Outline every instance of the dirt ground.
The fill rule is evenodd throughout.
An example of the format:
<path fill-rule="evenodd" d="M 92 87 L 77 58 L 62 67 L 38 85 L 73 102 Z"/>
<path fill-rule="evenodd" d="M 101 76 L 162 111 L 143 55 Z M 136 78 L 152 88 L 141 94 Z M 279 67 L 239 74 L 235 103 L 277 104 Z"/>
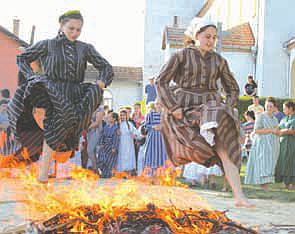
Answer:
<path fill-rule="evenodd" d="M 233 199 L 228 197 L 226 193 L 205 190 L 199 191 L 195 191 L 188 189 L 178 188 L 176 189 L 178 194 L 191 193 L 198 193 L 198 195 L 207 200 L 213 209 L 223 211 L 228 210 L 227 215 L 232 219 L 239 222 L 248 227 L 254 227 L 261 233 L 295 233 L 295 203 L 285 203 L 268 200 L 251 200 L 258 207 L 250 209 L 240 208 L 235 208 Z M 1 179 L 0 186 L 0 233 L 1 233 L 10 228 L 29 222 L 15 212 L 15 208 L 23 205 L 21 193 L 22 193 L 22 186 L 19 180 L 15 179 Z M 161 188 L 154 186 L 144 186 L 149 188 L 147 190 L 155 189 L 155 193 L 159 193 L 162 194 L 161 190 L 166 192 L 167 188 Z M 100 186 L 105 182 L 102 179 L 97 185 Z M 116 186 L 116 182 L 112 182 L 112 186 Z M 180 202 L 184 199 L 181 196 Z M 16 199 L 16 194 L 18 195 Z"/>

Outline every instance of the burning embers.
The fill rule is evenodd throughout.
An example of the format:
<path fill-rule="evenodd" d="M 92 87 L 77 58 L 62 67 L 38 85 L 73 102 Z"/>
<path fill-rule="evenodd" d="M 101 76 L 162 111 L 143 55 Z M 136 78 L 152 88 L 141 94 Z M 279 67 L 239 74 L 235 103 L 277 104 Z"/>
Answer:
<path fill-rule="evenodd" d="M 19 207 L 18 212 L 28 220 L 32 221 L 29 226 L 24 227 L 27 233 L 87 233 L 120 234 L 156 234 L 177 233 L 189 234 L 198 233 L 202 234 L 225 233 L 255 233 L 255 231 L 249 230 L 234 222 L 227 217 L 224 212 L 213 211 L 208 204 L 193 191 L 182 187 L 175 187 L 177 184 L 175 180 L 176 176 L 173 171 L 163 170 L 156 179 L 157 185 L 147 185 L 144 178 L 123 180 L 113 179 L 106 180 L 98 179 L 97 175 L 85 170 L 77 169 L 72 170 L 72 180 L 51 182 L 47 185 L 39 184 L 36 179 L 37 170 L 32 167 L 31 172 L 26 170 L 18 176 L 18 180 L 16 198 L 25 202 L 25 206 Z"/>
<path fill-rule="evenodd" d="M 160 234 L 181 233 L 185 234 L 202 233 L 217 233 L 238 233 L 242 234 L 257 233 L 234 222 L 227 218 L 224 212 L 203 210 L 199 211 L 177 209 L 172 204 L 170 208 L 157 208 L 152 204 L 148 204 L 146 208 L 139 210 L 131 210 L 125 207 L 114 207 L 111 213 L 104 213 L 99 205 L 88 206 L 84 206 L 77 208 L 70 212 L 59 214 L 43 222 L 36 223 L 32 223 L 28 231 L 31 233 L 99 233 L 110 234 Z"/>

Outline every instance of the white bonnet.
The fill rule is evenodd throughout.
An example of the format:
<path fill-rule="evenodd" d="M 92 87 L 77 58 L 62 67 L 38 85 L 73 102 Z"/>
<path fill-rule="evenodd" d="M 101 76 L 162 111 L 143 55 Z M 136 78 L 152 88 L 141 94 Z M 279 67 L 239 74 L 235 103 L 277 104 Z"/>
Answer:
<path fill-rule="evenodd" d="M 204 18 L 196 17 L 191 20 L 190 25 L 189 25 L 184 33 L 185 35 L 194 39 L 197 33 L 204 27 L 211 25 L 216 27 L 217 28 L 216 24 L 212 21 Z"/>

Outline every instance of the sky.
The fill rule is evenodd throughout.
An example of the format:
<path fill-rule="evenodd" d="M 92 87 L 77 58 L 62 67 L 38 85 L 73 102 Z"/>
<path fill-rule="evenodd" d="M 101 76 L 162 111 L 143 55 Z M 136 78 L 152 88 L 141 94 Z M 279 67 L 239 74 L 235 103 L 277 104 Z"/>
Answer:
<path fill-rule="evenodd" d="M 143 36 L 144 30 L 144 0 L 10 0 L 5 2 L 5 7 L 0 7 L 0 25 L 11 31 L 13 19 L 17 17 L 20 21 L 20 38 L 29 43 L 32 26 L 36 25 L 35 38 L 35 42 L 44 39 L 52 38 L 56 36 L 59 26 L 57 18 L 67 10 L 80 10 L 84 18 L 84 25 L 79 40 L 93 44 L 100 53 L 104 57 L 113 65 L 118 66 L 143 66 L 143 44 L 144 40 Z"/>

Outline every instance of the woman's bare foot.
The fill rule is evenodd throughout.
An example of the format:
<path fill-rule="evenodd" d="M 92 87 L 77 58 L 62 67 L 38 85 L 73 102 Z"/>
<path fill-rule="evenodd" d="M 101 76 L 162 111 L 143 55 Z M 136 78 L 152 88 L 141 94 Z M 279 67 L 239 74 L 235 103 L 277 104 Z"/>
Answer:
<path fill-rule="evenodd" d="M 224 186 L 221 190 L 221 192 L 228 192 L 229 190 L 229 188 L 225 187 Z"/>
<path fill-rule="evenodd" d="M 269 190 L 268 184 L 262 184 L 261 186 L 262 190 L 264 190 L 266 192 L 270 191 Z"/>
<path fill-rule="evenodd" d="M 240 199 L 236 199 L 235 206 L 238 207 L 251 208 L 255 208 L 256 206 L 248 201 L 246 198 L 242 198 Z"/>

